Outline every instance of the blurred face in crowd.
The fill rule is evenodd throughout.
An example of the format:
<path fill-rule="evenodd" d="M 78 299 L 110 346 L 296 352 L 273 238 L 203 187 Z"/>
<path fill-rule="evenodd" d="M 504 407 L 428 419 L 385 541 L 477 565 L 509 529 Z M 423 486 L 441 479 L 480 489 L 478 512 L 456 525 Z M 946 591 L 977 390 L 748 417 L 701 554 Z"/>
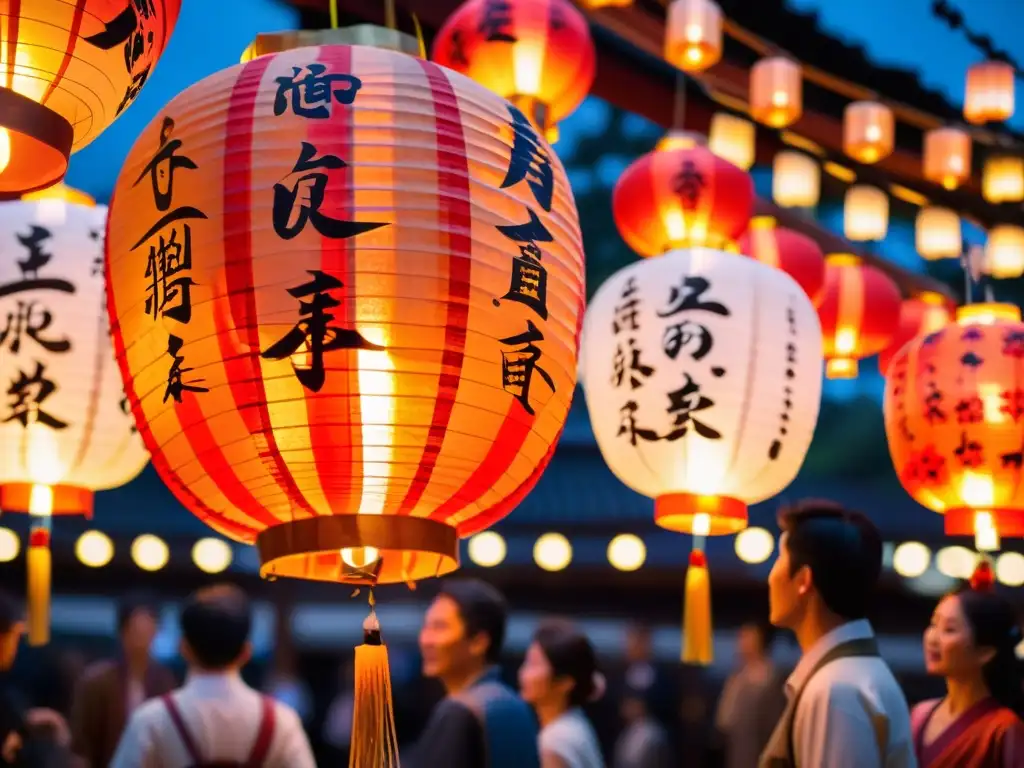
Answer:
<path fill-rule="evenodd" d="M 26 627 L 24 623 L 19 621 L 12 624 L 11 628 L 6 632 L 0 634 L 0 670 L 6 671 L 12 667 L 14 662 L 22 635 L 25 633 Z"/>
<path fill-rule="evenodd" d="M 573 687 L 573 681 L 565 676 L 555 677 L 549 661 L 539 644 L 534 641 L 528 649 L 518 675 L 520 691 L 523 700 L 533 705 L 566 701 Z"/>
<path fill-rule="evenodd" d="M 745 625 L 739 628 L 737 640 L 737 652 L 740 660 L 744 662 L 756 661 L 764 656 L 764 638 L 762 630 L 758 627 L 754 625 Z"/>
<path fill-rule="evenodd" d="M 651 640 L 649 631 L 644 627 L 630 627 L 626 635 L 625 652 L 627 660 L 631 662 L 649 661 L 651 654 Z"/>
<path fill-rule="evenodd" d="M 148 654 L 158 629 L 156 617 L 147 609 L 136 609 L 131 615 L 125 624 L 122 633 L 122 641 L 125 653 L 131 656 L 139 656 Z"/>
<path fill-rule="evenodd" d="M 768 578 L 770 613 L 770 621 L 774 626 L 792 629 L 800 623 L 807 610 L 810 598 L 812 585 L 810 568 L 803 566 L 792 575 L 788 544 L 788 534 L 784 532 L 780 540 L 779 554 L 773 566 Z"/>
<path fill-rule="evenodd" d="M 995 652 L 993 648 L 980 648 L 975 645 L 971 627 L 964 613 L 958 596 L 951 595 L 940 601 L 924 634 L 924 645 L 926 669 L 928 673 L 958 679 L 968 679 L 982 674 L 982 668 L 992 657 Z"/>
<path fill-rule="evenodd" d="M 428 607 L 419 638 L 419 645 L 423 660 L 423 674 L 428 677 L 435 677 L 443 680 L 470 675 L 484 667 L 488 641 L 487 635 L 480 633 L 468 638 L 465 625 L 458 606 L 451 598 L 441 595 Z"/>

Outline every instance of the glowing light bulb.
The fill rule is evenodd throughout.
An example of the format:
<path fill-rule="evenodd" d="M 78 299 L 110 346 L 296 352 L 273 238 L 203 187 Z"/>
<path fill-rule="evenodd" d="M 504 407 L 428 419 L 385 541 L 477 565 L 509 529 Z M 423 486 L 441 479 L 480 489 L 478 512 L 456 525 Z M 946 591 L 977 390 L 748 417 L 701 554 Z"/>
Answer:
<path fill-rule="evenodd" d="M 0 174 L 9 166 L 11 158 L 11 139 L 9 131 L 6 128 L 0 127 Z"/>
<path fill-rule="evenodd" d="M 481 567 L 494 567 L 502 563 L 507 554 L 507 546 L 502 536 L 494 531 L 484 531 L 470 538 L 468 546 L 468 553 L 471 560 Z"/>
<path fill-rule="evenodd" d="M 371 546 L 365 547 L 348 547 L 344 548 L 339 552 L 344 563 L 352 568 L 361 569 L 368 567 L 380 558 L 380 553 L 378 549 Z"/>
<path fill-rule="evenodd" d="M 619 534 L 612 539 L 607 550 L 607 556 L 611 565 L 619 571 L 636 571 L 644 564 L 646 557 L 646 548 L 643 541 L 638 536 L 631 534 Z"/>
<path fill-rule="evenodd" d="M 192 548 L 192 557 L 194 562 L 199 569 L 207 573 L 213 574 L 222 572 L 230 566 L 232 559 L 232 549 L 224 540 L 209 537 L 198 540 Z"/>
<path fill-rule="evenodd" d="M 75 551 L 79 560 L 88 567 L 97 568 L 107 565 L 112 559 L 114 552 L 113 543 L 109 537 L 100 531 L 92 530 L 82 534 L 76 542 Z"/>
<path fill-rule="evenodd" d="M 158 571 L 166 565 L 169 559 L 169 548 L 163 540 L 151 534 L 143 534 L 136 538 L 131 545 L 131 555 L 136 564 L 140 569 L 151 572 Z"/>
<path fill-rule="evenodd" d="M 931 562 L 931 552 L 923 543 L 911 541 L 903 543 L 894 549 L 892 567 L 898 574 L 907 578 L 917 578 L 926 572 Z"/>

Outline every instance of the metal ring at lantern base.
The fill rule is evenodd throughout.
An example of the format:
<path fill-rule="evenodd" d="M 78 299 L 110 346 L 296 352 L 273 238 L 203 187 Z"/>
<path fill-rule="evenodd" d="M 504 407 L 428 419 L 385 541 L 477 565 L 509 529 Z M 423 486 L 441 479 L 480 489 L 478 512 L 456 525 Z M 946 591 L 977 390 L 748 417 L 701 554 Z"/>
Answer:
<path fill-rule="evenodd" d="M 1024 537 L 1024 510 L 1015 509 L 956 508 L 945 511 L 944 524 L 945 534 L 951 536 L 975 536 L 975 516 L 980 512 L 986 512 L 991 515 L 993 524 L 1001 537 Z"/>
<path fill-rule="evenodd" d="M 655 500 L 655 523 L 668 530 L 685 533 L 693 533 L 694 520 L 698 514 L 706 514 L 710 524 L 707 535 L 723 535 L 734 534 L 746 528 L 748 519 L 748 508 L 745 502 L 732 497 L 676 493 L 659 496 Z"/>
<path fill-rule="evenodd" d="M 54 516 L 79 515 L 88 519 L 92 518 L 94 498 L 93 492 L 81 487 L 62 485 L 51 486 L 52 496 L 52 509 L 49 514 Z M 0 512 L 9 513 L 29 513 L 30 509 L 33 483 L 7 483 L 0 486 Z"/>
<path fill-rule="evenodd" d="M 264 577 L 287 577 L 308 580 L 364 585 L 402 583 L 446 575 L 459 567 L 458 536 L 455 527 L 425 518 L 405 516 L 343 514 L 331 516 L 319 516 L 276 525 L 259 534 L 256 542 L 261 558 L 260 574 Z M 379 568 L 371 575 L 365 570 L 352 568 L 342 560 L 341 549 L 372 547 L 380 552 Z"/>
<path fill-rule="evenodd" d="M 51 186 L 64 178 L 74 140 L 74 130 L 71 124 L 57 113 L 31 99 L 12 90 L 0 89 L 0 128 L 6 129 L 10 136 L 10 161 L 0 173 L 0 200 L 17 199 L 22 194 Z"/>

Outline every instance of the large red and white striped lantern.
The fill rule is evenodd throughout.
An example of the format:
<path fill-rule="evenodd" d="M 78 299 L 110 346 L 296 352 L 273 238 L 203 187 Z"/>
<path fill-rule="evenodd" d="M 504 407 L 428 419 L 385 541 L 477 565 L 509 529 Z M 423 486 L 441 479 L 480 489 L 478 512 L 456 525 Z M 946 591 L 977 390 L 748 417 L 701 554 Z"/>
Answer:
<path fill-rule="evenodd" d="M 102 238 L 107 208 L 65 200 L 64 190 L 56 189 L 53 195 L 38 194 L 35 200 L 0 203 L 0 299 L 0 510 L 31 515 L 28 556 L 30 640 L 34 644 L 47 643 L 49 632 L 50 535 L 53 516 L 92 516 L 94 492 L 119 486 L 135 478 L 149 460 L 128 408 L 109 337 L 103 275 Z"/>
<path fill-rule="evenodd" d="M 561 163 L 520 110 L 473 81 L 438 65 L 391 51 L 359 46 L 323 45 L 265 55 L 207 77 L 172 100 L 143 132 L 125 161 L 112 201 L 108 245 L 109 305 L 117 352 L 133 411 L 160 475 L 187 508 L 223 535 L 260 546 L 263 574 L 329 581 L 392 583 L 439 575 L 457 567 L 457 540 L 500 520 L 531 489 L 550 459 L 572 401 L 584 289 L 583 251 L 575 204 Z"/>

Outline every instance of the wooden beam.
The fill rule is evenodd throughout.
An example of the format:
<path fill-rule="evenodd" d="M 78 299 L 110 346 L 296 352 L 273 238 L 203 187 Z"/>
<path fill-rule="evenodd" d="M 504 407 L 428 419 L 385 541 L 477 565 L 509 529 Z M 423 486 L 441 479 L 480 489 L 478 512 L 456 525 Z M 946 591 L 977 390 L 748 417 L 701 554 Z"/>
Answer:
<path fill-rule="evenodd" d="M 635 113 L 667 129 L 672 127 L 677 79 L 674 70 L 660 59 L 660 41 L 655 48 L 652 39 L 661 25 L 658 20 L 634 8 L 601 10 L 592 14 L 592 28 L 598 52 L 597 71 L 591 94 L 621 108 Z M 757 199 L 755 207 L 757 214 L 773 216 L 783 226 L 799 231 L 815 240 L 826 253 L 839 252 L 851 253 L 880 268 L 892 277 L 904 295 L 909 296 L 925 291 L 938 292 L 956 299 L 954 292 L 942 282 L 904 269 L 848 241 L 801 212 L 782 208 L 767 200 Z M 396 0 L 396 5 L 407 15 L 416 15 L 429 41 L 458 4 L 460 0 Z M 685 128 L 706 134 L 717 105 L 692 81 L 686 84 Z M 384 23 L 384 5 L 376 0 L 344 0 L 343 6 L 347 14 L 371 23 Z M 769 162 L 775 153 L 785 146 L 776 131 L 758 130 L 757 150 L 758 161 Z M 328 0 L 290 0 L 293 5 L 327 14 Z"/>

